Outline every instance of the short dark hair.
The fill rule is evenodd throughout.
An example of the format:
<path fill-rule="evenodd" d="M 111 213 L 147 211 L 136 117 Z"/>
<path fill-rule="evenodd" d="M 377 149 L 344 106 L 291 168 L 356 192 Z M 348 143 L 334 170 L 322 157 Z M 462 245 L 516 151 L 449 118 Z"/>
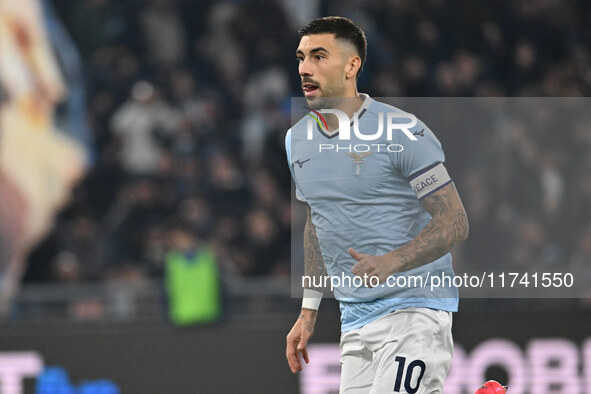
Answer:
<path fill-rule="evenodd" d="M 354 45 L 361 60 L 361 66 L 357 73 L 356 78 L 358 78 L 363 68 L 366 59 L 367 51 L 367 42 L 365 34 L 354 22 L 347 18 L 336 16 L 330 16 L 326 17 L 322 17 L 311 20 L 306 25 L 299 29 L 298 33 L 300 38 L 307 35 L 318 34 L 334 34 L 336 39 L 344 40 Z"/>

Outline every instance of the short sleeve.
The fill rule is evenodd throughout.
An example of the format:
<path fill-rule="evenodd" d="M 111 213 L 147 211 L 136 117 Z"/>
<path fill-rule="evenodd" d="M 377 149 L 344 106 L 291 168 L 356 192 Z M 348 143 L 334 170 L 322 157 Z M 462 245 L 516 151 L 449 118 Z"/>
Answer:
<path fill-rule="evenodd" d="M 294 181 L 295 187 L 295 195 L 298 200 L 304 202 L 308 202 L 304 196 L 298 188 L 296 179 L 293 171 L 293 167 L 291 157 L 291 128 L 287 133 L 285 139 L 285 144 L 286 154 L 288 162 L 288 166 L 291 174 Z"/>
<path fill-rule="evenodd" d="M 410 179 L 416 174 L 445 161 L 445 157 L 440 143 L 434 134 L 422 121 L 418 120 L 416 125 L 410 129 L 410 133 L 417 139 L 413 140 L 403 133 L 399 133 L 397 143 L 403 148 L 397 152 L 393 152 L 390 154 L 393 167 L 401 173 L 405 178 Z"/>

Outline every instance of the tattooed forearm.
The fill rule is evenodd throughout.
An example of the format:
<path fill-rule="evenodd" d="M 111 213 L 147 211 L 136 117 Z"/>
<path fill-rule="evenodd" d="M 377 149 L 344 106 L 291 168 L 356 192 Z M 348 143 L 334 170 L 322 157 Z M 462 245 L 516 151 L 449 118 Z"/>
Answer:
<path fill-rule="evenodd" d="M 307 206 L 308 212 L 304 232 L 304 243 L 305 265 L 305 275 L 311 277 L 318 277 L 326 275 L 326 270 L 323 258 L 319 246 L 315 227 L 311 219 L 311 213 L 309 205 L 308 208 Z M 320 281 L 316 281 L 316 283 L 320 283 Z"/>
<path fill-rule="evenodd" d="M 314 314 L 311 315 L 311 319 L 306 320 L 306 316 L 302 313 L 299 317 L 300 320 L 304 320 L 304 329 L 310 333 L 311 335 L 314 331 L 314 328 L 316 319 L 316 315 Z"/>
<path fill-rule="evenodd" d="M 468 220 L 455 186 L 451 184 L 426 197 L 421 201 L 424 208 L 431 214 L 432 218 L 422 231 L 409 243 L 393 251 L 392 255 L 399 260 L 402 272 L 431 262 L 447 253 L 455 246 L 467 238 L 469 231 Z"/>
<path fill-rule="evenodd" d="M 453 223 L 456 234 L 456 239 L 460 240 L 461 243 L 461 241 L 466 239 L 469 231 L 468 226 L 468 220 L 465 212 L 459 212 L 456 221 Z"/>

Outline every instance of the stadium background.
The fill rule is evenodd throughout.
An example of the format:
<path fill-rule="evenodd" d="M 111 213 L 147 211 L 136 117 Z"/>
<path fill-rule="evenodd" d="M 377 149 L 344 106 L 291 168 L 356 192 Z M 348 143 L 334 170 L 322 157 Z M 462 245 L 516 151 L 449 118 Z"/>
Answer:
<path fill-rule="evenodd" d="M 20 96 L 11 81 L 7 46 L 0 46 L 0 99 L 2 103 L 0 209 L 0 247 L 3 320 L 0 327 L 0 357 L 10 357 L 9 352 L 33 351 L 47 365 L 61 365 L 75 384 L 91 379 L 110 379 L 125 393 L 296 392 L 306 383 L 290 375 L 284 361 L 284 337 L 293 323 L 300 303 L 289 298 L 290 247 L 290 181 L 282 142 L 290 119 L 289 97 L 300 95 L 296 60 L 297 28 L 315 16 L 337 14 L 354 19 L 368 34 L 368 60 L 359 82 L 360 91 L 376 96 L 444 97 L 449 96 L 486 97 L 504 96 L 547 97 L 589 96 L 591 89 L 591 5 L 586 1 L 335 1 L 79 0 L 28 1 L 19 2 L 20 7 L 40 5 L 39 14 L 45 28 L 30 32 L 45 37 L 47 52 L 23 63 L 33 80 L 62 81 L 68 92 L 47 100 L 55 112 L 54 122 L 30 122 L 42 131 L 28 134 L 24 145 L 43 147 L 22 152 L 14 138 L 14 113 L 28 121 L 36 113 L 14 104 Z M 502 266 L 530 270 L 559 263 L 583 281 L 591 281 L 591 130 L 587 125 L 563 130 L 532 129 L 503 138 L 491 130 L 437 134 L 447 152 L 447 165 L 462 195 L 471 225 L 470 239 L 454 252 L 456 268 Z M 523 361 L 527 382 L 543 379 L 555 382 L 537 393 L 591 393 L 591 347 L 585 345 L 591 323 L 589 293 L 567 300 L 463 300 L 455 320 L 454 337 L 468 354 L 492 338 L 508 339 L 518 349 L 513 353 L 500 353 L 483 376 L 516 379 L 518 365 L 503 365 L 506 354 Z M 223 319 L 212 326 L 177 328 L 168 320 L 164 261 L 172 236 L 169 224 L 188 220 L 196 238 L 212 247 L 224 281 L 225 307 Z M 338 342 L 338 315 L 334 301 L 323 304 L 314 343 Z M 539 340 L 564 341 L 548 345 L 548 365 L 536 367 L 531 347 Z M 471 378 L 478 373 L 467 362 L 456 392 L 474 390 Z M 0 13 L 7 20 L 18 13 L 13 0 L 1 0 Z M 20 30 L 0 30 L 0 43 L 12 38 L 26 48 Z M 11 392 L 9 374 L 0 366 L 0 392 Z M 43 82 L 22 96 L 50 91 Z M 25 392 L 34 392 L 34 376 L 25 378 Z M 335 365 L 319 371 L 330 381 Z M 65 201 L 75 178 L 82 179 Z M 33 210 L 36 220 L 25 219 Z"/>

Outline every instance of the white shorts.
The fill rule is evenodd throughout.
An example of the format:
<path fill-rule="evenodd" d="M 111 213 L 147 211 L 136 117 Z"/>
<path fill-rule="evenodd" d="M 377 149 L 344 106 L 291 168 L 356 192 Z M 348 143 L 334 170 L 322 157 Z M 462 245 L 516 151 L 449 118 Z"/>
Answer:
<path fill-rule="evenodd" d="M 342 333 L 340 342 L 341 364 L 340 394 L 374 394 L 391 393 L 422 394 L 443 393 L 444 382 L 452 360 L 453 350 L 453 341 L 451 331 L 452 319 L 451 312 L 439 311 L 426 308 L 406 308 L 386 315 L 360 328 Z"/>

